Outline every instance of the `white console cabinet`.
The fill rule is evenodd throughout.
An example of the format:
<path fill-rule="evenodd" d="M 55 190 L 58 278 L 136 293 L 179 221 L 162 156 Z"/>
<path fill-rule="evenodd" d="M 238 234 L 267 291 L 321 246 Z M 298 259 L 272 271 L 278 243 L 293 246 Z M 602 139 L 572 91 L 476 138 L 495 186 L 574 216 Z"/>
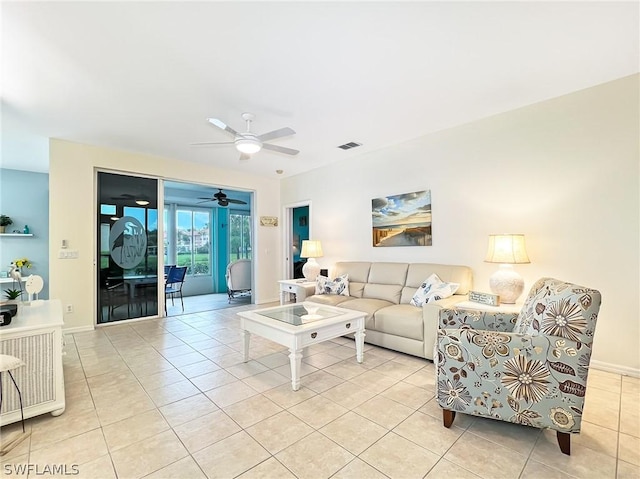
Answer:
<path fill-rule="evenodd" d="M 62 414 L 65 408 L 64 381 L 62 359 L 62 333 L 63 319 L 62 306 L 60 300 L 43 300 L 19 305 L 18 312 L 13 318 L 11 324 L 0 328 L 0 353 L 17 357 L 24 361 L 25 366 L 13 370 L 12 372 L 22 394 L 25 419 L 49 412 L 55 416 Z M 3 399 L 0 414 L 0 426 L 20 421 L 21 417 L 19 398 L 14 386 L 7 374 L 2 374 L 2 386 Z"/>

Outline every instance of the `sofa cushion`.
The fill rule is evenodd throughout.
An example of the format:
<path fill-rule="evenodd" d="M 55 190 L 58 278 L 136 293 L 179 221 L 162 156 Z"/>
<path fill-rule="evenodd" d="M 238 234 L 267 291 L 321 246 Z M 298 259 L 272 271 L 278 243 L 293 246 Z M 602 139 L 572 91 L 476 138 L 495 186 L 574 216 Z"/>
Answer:
<path fill-rule="evenodd" d="M 407 270 L 409 265 L 406 263 L 398 263 L 381 262 L 377 263 L 372 263 L 367 281 L 367 283 L 385 284 L 392 285 L 404 285 L 406 280 Z"/>
<path fill-rule="evenodd" d="M 393 304 L 398 304 L 400 300 L 401 290 L 401 286 L 397 285 L 373 284 L 365 284 L 363 295 L 363 299 L 378 299 L 387 301 Z"/>
<path fill-rule="evenodd" d="M 326 294 L 324 295 L 314 295 L 306 298 L 305 301 L 309 301 L 322 304 L 333 306 L 337 306 L 346 301 L 353 299 L 352 297 L 339 295 Z"/>
<path fill-rule="evenodd" d="M 454 294 L 459 287 L 459 284 L 455 283 L 445 283 L 439 278 L 437 274 L 433 274 L 427 278 L 416 291 L 410 303 L 411 305 L 419 307 L 426 303 L 450 297 Z"/>
<path fill-rule="evenodd" d="M 360 299 L 363 294 L 364 286 L 368 279 L 371 262 L 337 262 L 334 274 L 340 276 L 345 274 L 349 274 L 349 295 Z"/>
<path fill-rule="evenodd" d="M 418 340 L 424 340 L 422 308 L 417 307 L 405 304 L 397 304 L 379 309 L 375 314 L 375 330 L 385 333 Z"/>
<path fill-rule="evenodd" d="M 316 285 L 315 294 L 335 294 L 345 296 L 349 296 L 349 288 L 348 273 L 331 280 L 327 277 L 319 275 L 316 279 Z"/>
<path fill-rule="evenodd" d="M 365 329 L 376 329 L 374 322 L 374 313 L 382 308 L 393 305 L 391 302 L 379 299 L 361 298 L 350 299 L 339 304 L 339 307 L 363 312 L 366 314 L 365 319 Z"/>
<path fill-rule="evenodd" d="M 408 267 L 408 263 L 372 263 L 367 284 L 364 285 L 363 298 L 381 299 L 396 304 L 400 302 L 401 293 L 406 277 L 406 272 Z"/>

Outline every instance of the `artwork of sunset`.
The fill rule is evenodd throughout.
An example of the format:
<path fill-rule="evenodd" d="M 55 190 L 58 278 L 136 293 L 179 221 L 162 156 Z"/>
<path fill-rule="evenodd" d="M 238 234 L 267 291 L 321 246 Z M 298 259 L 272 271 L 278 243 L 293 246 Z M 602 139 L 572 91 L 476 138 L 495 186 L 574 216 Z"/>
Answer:
<path fill-rule="evenodd" d="M 409 193 L 372 199 L 372 221 L 373 247 L 404 246 L 432 246 L 432 228 L 431 197 L 430 190 Z"/>

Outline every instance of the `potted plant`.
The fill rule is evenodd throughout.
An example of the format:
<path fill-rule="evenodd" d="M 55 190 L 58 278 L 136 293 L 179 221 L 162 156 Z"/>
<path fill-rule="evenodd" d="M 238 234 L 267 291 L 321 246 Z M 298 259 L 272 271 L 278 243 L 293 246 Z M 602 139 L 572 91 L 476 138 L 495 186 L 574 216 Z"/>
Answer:
<path fill-rule="evenodd" d="M 4 214 L 0 215 L 0 233 L 4 233 L 5 231 L 5 227 L 10 225 L 14 223 L 13 222 L 12 219 L 8 216 Z"/>
<path fill-rule="evenodd" d="M 7 300 L 13 301 L 17 300 L 21 297 L 22 293 L 23 292 L 19 289 L 11 289 L 11 288 L 4 291 L 5 296 Z"/>

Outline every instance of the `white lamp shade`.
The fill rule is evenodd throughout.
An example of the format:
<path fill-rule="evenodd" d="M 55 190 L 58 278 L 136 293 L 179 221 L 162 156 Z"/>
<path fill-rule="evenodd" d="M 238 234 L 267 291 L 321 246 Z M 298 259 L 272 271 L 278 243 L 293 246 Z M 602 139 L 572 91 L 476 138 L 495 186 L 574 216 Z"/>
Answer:
<path fill-rule="evenodd" d="M 317 240 L 303 240 L 302 245 L 302 249 L 300 257 L 305 258 L 317 258 L 323 256 L 323 252 L 321 242 Z"/>
<path fill-rule="evenodd" d="M 501 235 L 490 235 L 486 258 L 485 262 L 508 264 L 521 264 L 530 263 L 526 250 L 524 234 L 503 234 Z"/>

